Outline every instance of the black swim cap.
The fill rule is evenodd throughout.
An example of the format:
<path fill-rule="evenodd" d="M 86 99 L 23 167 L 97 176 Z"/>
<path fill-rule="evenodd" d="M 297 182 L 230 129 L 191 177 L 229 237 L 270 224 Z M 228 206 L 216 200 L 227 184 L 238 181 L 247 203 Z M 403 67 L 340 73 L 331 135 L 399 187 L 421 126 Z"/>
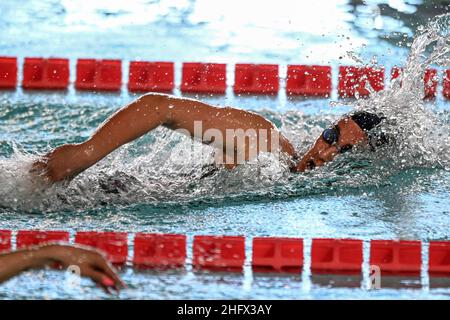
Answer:
<path fill-rule="evenodd" d="M 373 113 L 371 113 L 363 111 L 357 111 L 350 116 L 351 119 L 356 122 L 361 129 L 365 131 L 368 131 L 380 124 L 383 119 L 385 119 L 385 117 L 381 117 Z"/>
<path fill-rule="evenodd" d="M 373 113 L 362 111 L 357 111 L 349 117 L 357 123 L 360 128 L 366 132 L 368 139 L 369 145 L 372 151 L 379 147 L 390 143 L 394 141 L 392 136 L 381 131 L 377 130 L 374 132 L 369 133 L 369 131 L 380 124 L 387 117 L 381 117 Z"/>

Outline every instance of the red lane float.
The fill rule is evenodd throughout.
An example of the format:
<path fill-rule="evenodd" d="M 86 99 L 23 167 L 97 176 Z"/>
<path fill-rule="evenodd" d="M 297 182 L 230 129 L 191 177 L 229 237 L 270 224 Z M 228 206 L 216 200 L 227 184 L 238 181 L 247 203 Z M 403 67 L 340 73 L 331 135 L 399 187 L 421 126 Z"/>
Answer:
<path fill-rule="evenodd" d="M 253 271 L 258 272 L 274 272 L 301 273 L 303 266 L 303 239 L 291 238 L 261 237 L 257 237 L 253 239 L 252 266 Z"/>
<path fill-rule="evenodd" d="M 75 88 L 81 90 L 96 90 L 117 91 L 121 89 L 122 81 L 122 69 L 121 60 L 106 60 L 84 59 L 78 59 L 76 69 L 76 77 Z"/>
<path fill-rule="evenodd" d="M 48 58 L 25 58 L 24 62 L 22 86 L 26 89 L 66 89 L 69 84 L 70 69 L 68 59 Z M 81 90 L 99 90 L 120 91 L 122 84 L 122 65 L 121 60 L 111 60 L 77 59 L 75 88 Z M 303 65 L 287 65 L 286 91 L 288 95 L 320 96 L 326 97 L 332 95 L 331 66 Z M 130 61 L 128 90 L 132 92 L 141 91 L 172 92 L 175 86 L 174 62 L 160 62 Z M 277 94 L 279 89 L 279 66 L 274 64 L 235 64 L 235 82 L 233 86 L 234 93 L 265 94 Z M 218 93 L 222 94 L 226 92 L 226 64 L 206 63 L 184 63 L 180 88 L 182 92 L 209 93 Z M 359 96 L 364 97 L 369 95 L 369 90 L 364 87 L 367 82 L 375 91 L 383 90 L 384 86 L 384 68 L 339 66 L 339 74 L 338 93 L 340 97 L 352 97 Z M 13 89 L 17 86 L 17 57 L 0 57 L 0 88 Z M 437 96 L 438 74 L 437 69 L 426 69 L 424 76 L 424 98 L 433 98 Z M 443 87 L 443 96 L 450 99 L 450 70 L 446 70 L 444 74 Z M 396 78 L 403 72 L 401 67 L 393 67 L 391 71 L 391 80 Z"/>
<path fill-rule="evenodd" d="M 424 97 L 428 99 L 432 99 L 436 97 L 438 81 L 437 78 L 437 70 L 435 69 L 428 69 L 425 71 L 424 78 Z"/>
<path fill-rule="evenodd" d="M 393 68 L 392 66 L 391 73 L 391 81 L 399 77 L 402 71 L 402 68 L 395 66 Z"/>
<path fill-rule="evenodd" d="M 47 59 L 41 58 L 24 58 L 23 71 L 22 87 L 26 89 L 67 89 L 69 82 L 69 60 L 61 58 L 51 58 Z"/>
<path fill-rule="evenodd" d="M 379 266 L 382 275 L 388 274 L 397 275 L 409 275 L 416 276 L 420 275 L 422 262 L 421 253 L 421 241 L 389 240 L 372 240 L 370 244 L 370 265 Z"/>
<path fill-rule="evenodd" d="M 450 99 L 450 70 L 446 70 L 444 75 L 443 84 L 443 96 L 447 98 L 448 99 Z"/>
<path fill-rule="evenodd" d="M 11 251 L 12 243 L 11 238 L 12 240 L 12 232 L 9 230 L 0 230 L 0 253 L 5 252 Z"/>
<path fill-rule="evenodd" d="M 278 65 L 268 64 L 235 64 L 235 81 L 233 89 L 235 93 L 245 93 L 268 94 L 277 94 L 279 89 L 279 69 Z"/>
<path fill-rule="evenodd" d="M 174 88 L 174 62 L 157 62 L 135 61 L 130 61 L 128 89 L 133 92 L 142 91 L 171 92 Z"/>
<path fill-rule="evenodd" d="M 379 91 L 384 89 L 384 68 L 374 69 L 376 68 L 367 67 L 339 66 L 339 72 L 338 93 L 340 97 L 354 97 L 358 95 L 361 97 L 365 97 L 369 95 L 369 91 L 366 87 L 372 87 L 375 91 Z"/>
<path fill-rule="evenodd" d="M 126 263 L 128 254 L 128 241 L 126 232 L 104 232 L 86 231 L 81 232 L 77 232 L 75 236 L 75 243 L 89 246 L 94 247 L 102 251 L 104 251 L 108 259 L 111 263 L 120 265 Z"/>
<path fill-rule="evenodd" d="M 363 259 L 363 244 L 362 240 L 348 239 L 312 239 L 311 258 L 311 269 L 312 273 L 352 274 L 361 274 Z"/>
<path fill-rule="evenodd" d="M 361 274 L 363 259 L 363 241 L 354 239 L 312 239 L 311 254 L 311 271 L 314 275 L 318 273 L 341 274 Z M 195 236 L 193 244 L 193 260 L 192 264 L 195 269 L 208 269 L 216 271 L 242 271 L 245 260 L 245 236 Z M 186 262 L 186 236 L 175 234 L 158 234 L 136 233 L 134 241 L 134 252 L 133 263 L 135 267 L 156 268 L 183 267 Z M 252 269 L 256 272 L 290 272 L 301 273 L 303 266 L 303 239 L 297 238 L 257 237 L 253 239 Z M 388 240 L 372 240 L 370 244 L 370 265 L 379 267 L 382 275 L 407 275 L 420 276 L 422 259 L 421 249 L 422 245 L 421 241 Z M 111 262 L 120 265 L 126 263 L 128 255 L 128 234 L 124 232 L 110 232 L 80 231 L 75 234 L 75 243 L 94 247 L 104 251 Z M 429 262 L 428 271 L 431 276 L 450 277 L 450 241 L 429 241 Z M 16 236 L 17 249 L 53 242 L 69 242 L 69 232 L 63 231 L 19 230 Z M 10 251 L 13 240 L 11 230 L 0 230 L 0 252 Z"/>
<path fill-rule="evenodd" d="M 429 244 L 429 269 L 428 269 L 430 276 L 450 276 L 450 241 L 431 241 Z"/>
<path fill-rule="evenodd" d="M 182 80 L 180 89 L 182 92 L 205 93 L 215 93 L 222 94 L 226 92 L 226 64 L 212 63 L 183 63 L 182 72 Z"/>
<path fill-rule="evenodd" d="M 69 232 L 63 231 L 51 231 L 29 230 L 19 230 L 16 237 L 16 245 L 18 249 L 24 248 L 26 247 L 38 245 L 55 242 L 69 242 Z"/>
<path fill-rule="evenodd" d="M 193 247 L 193 265 L 195 269 L 205 269 L 242 272 L 245 259 L 245 238 L 242 236 L 200 236 L 194 236 Z"/>
<path fill-rule="evenodd" d="M 186 258 L 186 235 L 170 234 L 154 234 L 136 233 L 134 240 L 134 251 L 133 264 L 140 268 L 176 268 L 184 266 Z"/>
<path fill-rule="evenodd" d="M 15 57 L 0 57 L 0 88 L 15 88 L 17 83 L 17 58 Z"/>
<path fill-rule="evenodd" d="M 438 83 L 437 76 L 437 70 L 435 69 L 426 69 L 425 73 L 424 74 L 424 98 L 429 99 L 435 98 L 437 93 L 437 87 Z M 393 67 L 391 71 L 391 81 L 399 77 L 403 70 L 402 68 L 398 67 Z"/>
<path fill-rule="evenodd" d="M 327 97 L 331 95 L 332 86 L 331 77 L 331 66 L 317 66 L 295 65 L 288 65 L 287 72 L 286 93 L 290 95 L 319 96 L 323 96 Z"/>

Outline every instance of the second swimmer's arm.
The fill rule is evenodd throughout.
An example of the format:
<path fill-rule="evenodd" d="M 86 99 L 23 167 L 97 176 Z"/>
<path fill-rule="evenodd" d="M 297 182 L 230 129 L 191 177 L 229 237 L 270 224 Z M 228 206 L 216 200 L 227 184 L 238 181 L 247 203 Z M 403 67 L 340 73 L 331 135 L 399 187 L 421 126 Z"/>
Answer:
<path fill-rule="evenodd" d="M 81 276 L 89 277 L 108 292 L 110 287 L 117 289 L 123 288 L 125 285 L 119 277 L 115 270 L 102 254 L 94 249 L 85 247 L 65 245 L 63 244 L 48 244 L 42 246 L 34 247 L 10 253 L 0 254 L 0 283 L 5 281 L 27 270 L 42 268 L 57 263 L 66 268 L 70 266 L 78 266 Z"/>

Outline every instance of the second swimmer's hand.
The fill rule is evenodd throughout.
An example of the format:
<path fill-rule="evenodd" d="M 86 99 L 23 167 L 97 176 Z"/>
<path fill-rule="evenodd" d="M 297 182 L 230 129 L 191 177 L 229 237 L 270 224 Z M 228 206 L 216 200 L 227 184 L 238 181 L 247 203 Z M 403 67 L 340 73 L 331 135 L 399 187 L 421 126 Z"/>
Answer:
<path fill-rule="evenodd" d="M 40 249 L 45 258 L 58 263 L 62 265 L 63 268 L 74 266 L 78 267 L 82 276 L 91 278 L 96 284 L 103 288 L 106 293 L 111 293 L 110 289 L 114 289 L 118 291 L 122 288 L 127 287 L 119 277 L 115 269 L 100 252 L 92 248 L 78 246 L 74 246 L 54 244 L 45 246 Z"/>

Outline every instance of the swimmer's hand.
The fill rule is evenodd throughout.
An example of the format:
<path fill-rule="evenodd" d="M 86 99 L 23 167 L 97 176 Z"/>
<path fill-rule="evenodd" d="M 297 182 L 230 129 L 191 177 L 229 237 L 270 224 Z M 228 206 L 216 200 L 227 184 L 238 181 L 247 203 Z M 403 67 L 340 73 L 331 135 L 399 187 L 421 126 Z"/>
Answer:
<path fill-rule="evenodd" d="M 87 247 L 66 245 L 62 244 L 49 244 L 42 246 L 34 247 L 10 253 L 0 254 L 0 283 L 7 280 L 20 273 L 29 269 L 36 269 L 55 264 L 65 268 L 72 266 L 77 266 L 80 271 L 80 275 L 86 277 L 90 278 L 107 292 L 111 293 L 110 288 L 114 289 L 118 291 L 126 286 L 117 274 L 114 268 L 99 251 Z"/>
<path fill-rule="evenodd" d="M 108 262 L 103 254 L 93 248 L 67 245 L 54 244 L 52 245 L 48 245 L 40 248 L 40 256 L 52 263 L 60 264 L 64 269 L 73 266 L 78 267 L 82 276 L 90 278 L 107 293 L 111 293 L 111 289 L 118 291 L 121 289 L 126 287 L 125 283 L 120 279 L 114 267 Z"/>
<path fill-rule="evenodd" d="M 49 184 L 65 180 L 69 180 L 88 167 L 89 160 L 83 150 L 84 150 L 82 146 L 78 144 L 66 144 L 55 149 L 43 156 L 32 164 L 30 172 L 36 180 L 39 180 L 45 184 Z"/>

